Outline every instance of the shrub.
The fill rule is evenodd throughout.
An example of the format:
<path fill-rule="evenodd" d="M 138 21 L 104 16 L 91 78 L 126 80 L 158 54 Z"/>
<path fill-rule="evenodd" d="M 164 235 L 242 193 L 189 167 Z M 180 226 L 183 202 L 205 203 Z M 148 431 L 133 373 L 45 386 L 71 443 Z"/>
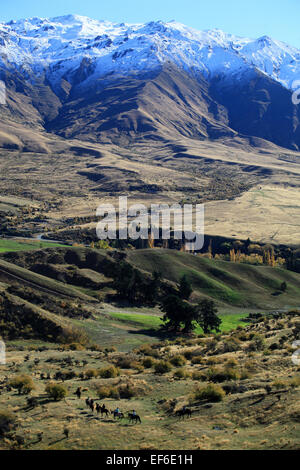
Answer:
<path fill-rule="evenodd" d="M 187 371 L 186 372 L 184 368 L 179 368 L 181 369 L 178 369 L 174 372 L 173 377 L 180 380 L 180 379 L 184 379 L 190 376 L 190 375 Z"/>
<path fill-rule="evenodd" d="M 222 401 L 225 395 L 223 388 L 218 385 L 212 384 L 207 384 L 209 385 L 200 388 L 196 388 L 193 394 L 192 398 L 196 400 L 207 400 L 211 402 L 218 402 Z"/>
<path fill-rule="evenodd" d="M 12 388 L 17 389 L 19 394 L 29 394 L 32 390 L 36 389 L 33 381 L 31 377 L 26 375 L 21 375 L 12 379 L 9 383 L 9 384 Z"/>
<path fill-rule="evenodd" d="M 96 369 L 88 369 L 84 372 L 84 376 L 86 379 L 90 379 L 98 377 L 99 373 L 100 372 Z"/>
<path fill-rule="evenodd" d="M 75 351 L 80 351 L 85 350 L 85 348 L 82 344 L 73 342 L 74 343 L 69 344 L 68 346 L 70 350 Z"/>
<path fill-rule="evenodd" d="M 239 365 L 238 361 L 234 358 L 229 358 L 226 363 L 227 366 L 231 367 L 235 367 Z"/>
<path fill-rule="evenodd" d="M 283 380 L 277 379 L 279 380 L 274 381 L 271 385 L 272 388 L 279 389 L 285 388 L 287 384 L 287 382 Z"/>
<path fill-rule="evenodd" d="M 254 336 L 248 347 L 248 350 L 251 351 L 262 351 L 265 347 L 265 342 L 264 338 L 260 335 L 256 334 L 258 335 L 254 335 Z"/>
<path fill-rule="evenodd" d="M 0 436 L 2 436 L 12 431 L 16 428 L 16 418 L 14 414 L 10 411 L 6 409 L 2 408 L 0 408 Z"/>
<path fill-rule="evenodd" d="M 208 376 L 211 381 L 216 382 L 223 382 L 227 380 L 236 380 L 240 378 L 240 374 L 237 370 L 233 368 L 225 367 L 224 369 L 220 368 L 214 368 L 209 370 L 208 372 Z"/>
<path fill-rule="evenodd" d="M 202 372 L 198 371 L 194 371 L 192 374 L 192 379 L 195 380 L 203 381 L 206 380 L 206 377 Z"/>
<path fill-rule="evenodd" d="M 130 379 L 124 383 L 120 383 L 118 387 L 118 391 L 120 398 L 125 399 L 129 399 L 133 397 L 143 396 L 147 394 L 152 388 L 153 387 L 149 386 L 147 382 L 143 380 L 134 380 Z"/>
<path fill-rule="evenodd" d="M 170 358 L 170 360 L 171 364 L 178 367 L 181 366 L 183 366 L 186 362 L 186 360 L 184 356 L 182 355 L 176 355 Z"/>
<path fill-rule="evenodd" d="M 68 392 L 66 388 L 63 385 L 59 384 L 50 383 L 46 386 L 45 390 L 48 396 L 56 401 L 62 400 L 62 399 L 66 397 Z"/>
<path fill-rule="evenodd" d="M 119 368 L 124 369 L 135 369 L 139 370 L 140 366 L 141 366 L 136 357 L 132 356 L 134 357 L 122 357 L 117 360 L 116 364 Z"/>
<path fill-rule="evenodd" d="M 291 379 L 289 383 L 292 388 L 296 388 L 300 386 L 300 376 L 298 375 Z"/>
<path fill-rule="evenodd" d="M 116 387 L 110 386 L 96 385 L 95 388 L 97 394 L 100 399 L 109 398 L 114 398 L 118 399 L 119 397 L 118 391 Z"/>
<path fill-rule="evenodd" d="M 191 361 L 192 364 L 202 364 L 203 362 L 203 357 L 199 355 L 200 356 L 194 356 Z"/>
<path fill-rule="evenodd" d="M 154 367 L 155 371 L 155 373 L 159 374 L 163 374 L 169 372 L 172 368 L 172 366 L 170 362 L 166 361 L 160 361 L 156 363 Z"/>
<path fill-rule="evenodd" d="M 65 328 L 64 329 L 62 333 L 57 339 L 58 342 L 64 344 L 70 345 L 75 343 L 79 344 L 83 346 L 87 345 L 89 341 L 89 338 L 85 331 L 81 329 L 70 326 L 69 328 L 69 326 Z"/>
<path fill-rule="evenodd" d="M 77 377 L 77 373 L 75 371 L 71 370 L 67 371 L 60 371 L 56 372 L 55 377 L 54 375 L 55 380 L 61 380 L 63 381 L 67 380 L 71 380 L 76 377 Z"/>
<path fill-rule="evenodd" d="M 128 383 L 127 384 L 123 384 L 118 387 L 118 389 L 119 395 L 121 399 L 129 399 L 135 396 L 137 396 L 137 392 L 134 387 L 134 386 Z"/>
<path fill-rule="evenodd" d="M 109 367 L 105 367 L 99 370 L 99 375 L 100 377 L 108 379 L 109 378 L 114 378 L 120 375 L 120 372 L 118 368 L 114 366 L 107 366 Z"/>
<path fill-rule="evenodd" d="M 159 358 L 160 356 L 160 354 L 158 350 L 153 347 L 152 347 L 148 344 L 144 344 L 146 345 L 143 345 L 136 351 L 146 356 L 151 356 L 155 358 Z"/>
<path fill-rule="evenodd" d="M 154 366 L 155 362 L 155 360 L 154 359 L 150 357 L 147 357 L 143 359 L 142 364 L 145 368 L 152 368 Z"/>
<path fill-rule="evenodd" d="M 190 350 L 185 350 L 183 353 L 184 357 L 188 360 L 190 360 L 191 359 L 193 354 L 193 350 L 189 349 Z"/>

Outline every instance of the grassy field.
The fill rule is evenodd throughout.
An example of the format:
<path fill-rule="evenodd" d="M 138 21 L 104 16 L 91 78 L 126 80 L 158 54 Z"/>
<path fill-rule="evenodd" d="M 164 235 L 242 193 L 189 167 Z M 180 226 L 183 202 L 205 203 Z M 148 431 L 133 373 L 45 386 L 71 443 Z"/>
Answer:
<path fill-rule="evenodd" d="M 0 239 L 0 253 L 20 251 L 25 251 L 42 249 L 52 247 L 61 246 L 65 246 L 58 243 L 54 243 L 50 242 L 36 240 L 25 240 L 19 241 L 11 239 Z"/>
<path fill-rule="evenodd" d="M 117 313 L 113 312 L 109 314 L 111 317 L 123 322 L 127 324 L 131 324 L 139 326 L 140 328 L 157 330 L 163 323 L 160 317 L 155 315 L 151 315 L 128 313 Z M 220 328 L 222 332 L 230 331 L 240 325 L 244 327 L 246 323 L 241 319 L 245 318 L 245 314 L 231 314 L 226 315 L 221 315 L 222 323 Z M 199 334 L 204 333 L 200 326 L 195 329 L 195 334 Z"/>

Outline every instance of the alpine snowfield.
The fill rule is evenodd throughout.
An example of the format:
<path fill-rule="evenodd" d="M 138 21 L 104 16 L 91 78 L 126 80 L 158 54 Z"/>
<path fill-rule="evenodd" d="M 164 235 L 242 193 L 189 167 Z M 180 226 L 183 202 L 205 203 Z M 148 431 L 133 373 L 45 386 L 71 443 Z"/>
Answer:
<path fill-rule="evenodd" d="M 89 69 L 88 78 L 103 76 L 110 73 L 119 74 L 132 74 L 154 70 L 169 62 L 193 75 L 199 73 L 208 78 L 220 75 L 230 77 L 234 75 L 235 79 L 246 71 L 255 68 L 280 83 L 286 88 L 291 89 L 294 80 L 300 79 L 300 50 L 266 36 L 256 39 L 242 38 L 227 34 L 220 30 L 204 31 L 200 32 L 173 21 L 165 23 L 160 21 L 143 24 L 115 24 L 105 21 L 98 21 L 78 15 L 69 15 L 50 19 L 34 18 L 15 21 L 0 25 L 0 66 L 11 69 L 16 68 L 24 74 L 45 75 L 53 85 L 63 78 L 69 78 L 82 64 Z"/>

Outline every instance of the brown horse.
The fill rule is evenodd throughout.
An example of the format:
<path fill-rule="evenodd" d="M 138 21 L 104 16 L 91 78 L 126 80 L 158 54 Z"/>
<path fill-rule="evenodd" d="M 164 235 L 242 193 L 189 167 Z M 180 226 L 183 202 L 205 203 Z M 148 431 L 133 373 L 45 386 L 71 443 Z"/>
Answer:
<path fill-rule="evenodd" d="M 182 418 L 184 419 L 185 415 L 186 416 L 190 418 L 192 415 L 192 410 L 188 408 L 183 408 L 179 410 L 178 409 L 175 413 L 175 416 L 179 416 L 177 417 Z"/>
<path fill-rule="evenodd" d="M 140 416 L 136 414 L 134 414 L 131 412 L 128 413 L 128 418 L 130 422 L 140 423 L 141 424 L 142 422 Z"/>

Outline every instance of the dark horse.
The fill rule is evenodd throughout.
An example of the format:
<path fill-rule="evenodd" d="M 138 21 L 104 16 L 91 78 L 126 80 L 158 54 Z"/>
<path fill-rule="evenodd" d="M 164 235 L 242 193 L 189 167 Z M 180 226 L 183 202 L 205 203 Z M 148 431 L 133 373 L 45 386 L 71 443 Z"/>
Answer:
<path fill-rule="evenodd" d="M 141 423 L 141 419 L 139 415 L 135 414 L 134 414 L 131 412 L 128 413 L 128 420 L 129 418 L 130 422 Z"/>
<path fill-rule="evenodd" d="M 106 417 L 108 417 L 109 413 L 109 410 L 105 407 L 104 403 L 101 407 L 98 403 L 96 406 L 97 413 L 101 412 L 101 418 L 105 413 Z"/>
<path fill-rule="evenodd" d="M 111 411 L 111 414 L 113 414 L 115 420 L 117 417 L 118 419 L 122 419 L 124 418 L 124 414 L 121 412 Z"/>
<path fill-rule="evenodd" d="M 190 417 L 191 417 L 192 413 L 192 410 L 188 408 L 183 408 L 181 409 L 176 411 L 175 416 L 179 416 L 177 417 L 185 419 L 184 418 L 185 416 Z"/>

